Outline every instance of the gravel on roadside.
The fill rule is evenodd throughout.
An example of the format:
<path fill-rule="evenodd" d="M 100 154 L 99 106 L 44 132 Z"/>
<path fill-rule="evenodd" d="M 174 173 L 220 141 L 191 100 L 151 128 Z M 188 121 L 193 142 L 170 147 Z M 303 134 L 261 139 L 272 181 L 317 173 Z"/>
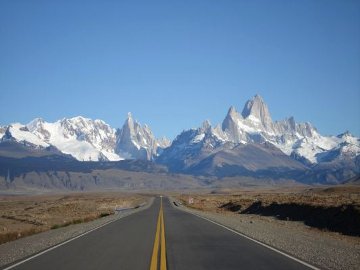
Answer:
<path fill-rule="evenodd" d="M 360 269 L 360 238 L 341 235 L 336 233 L 320 231 L 309 227 L 300 222 L 278 220 L 274 218 L 254 215 L 227 213 L 222 213 L 206 212 L 193 209 L 180 205 L 180 209 L 206 218 L 216 222 L 241 233 L 293 256 L 322 269 L 332 269 L 345 270 Z"/>
<path fill-rule="evenodd" d="M 105 224 L 112 222 L 127 216 L 149 208 L 153 202 L 153 197 L 146 205 L 135 209 L 130 209 L 116 213 L 116 214 L 100 218 L 90 222 L 77 224 L 47 231 L 26 237 L 0 245 L 0 267 L 10 264 L 35 254 L 61 243 L 87 232 Z"/>

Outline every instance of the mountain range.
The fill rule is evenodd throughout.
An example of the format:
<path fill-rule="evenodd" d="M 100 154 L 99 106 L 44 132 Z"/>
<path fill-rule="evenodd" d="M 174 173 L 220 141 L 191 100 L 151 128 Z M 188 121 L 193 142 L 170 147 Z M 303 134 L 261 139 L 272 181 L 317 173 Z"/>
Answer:
<path fill-rule="evenodd" d="M 0 127 L 0 142 L 13 141 L 25 145 L 31 148 L 44 149 L 51 146 L 56 148 L 64 154 L 68 154 L 80 161 L 115 161 L 127 159 L 137 159 L 152 160 L 159 155 L 159 152 L 170 145 L 170 141 L 166 138 L 156 139 L 147 124 L 143 126 L 133 119 L 130 112 L 121 129 L 115 129 L 111 127 L 102 120 L 94 120 L 80 116 L 67 119 L 67 118 L 51 123 L 47 122 L 40 118 L 35 119 L 26 125 L 15 123 L 4 127 Z"/>
<path fill-rule="evenodd" d="M 279 177 L 288 177 L 306 182 L 337 182 L 357 175 L 360 171 L 360 140 L 348 132 L 335 136 L 324 136 L 319 133 L 316 128 L 309 123 L 296 123 L 293 117 L 280 121 L 273 121 L 266 104 L 260 96 L 256 95 L 251 100 L 247 101 L 241 113 L 237 112 L 235 108 L 231 106 L 221 125 L 213 127 L 206 120 L 200 128 L 187 130 L 178 135 L 169 147 L 157 158 L 157 162 L 167 165 L 173 171 L 204 175 L 228 176 L 241 175 Z"/>
<path fill-rule="evenodd" d="M 12 151 L 5 151 L 10 143 L 19 144 L 35 152 L 48 151 L 72 157 L 79 161 L 116 161 L 132 159 L 151 161 L 166 166 L 172 172 L 206 176 L 226 177 L 233 176 L 269 177 L 276 179 L 285 178 L 299 180 L 303 182 L 314 182 L 337 183 L 360 174 L 360 139 L 346 132 L 336 136 L 322 136 L 311 123 L 297 123 L 293 117 L 278 121 L 273 121 L 267 105 L 258 94 L 251 99 L 247 101 L 241 113 L 237 111 L 235 107 L 230 107 L 222 123 L 213 127 L 209 121 L 205 121 L 199 128 L 193 128 L 182 132 L 172 142 L 166 138 L 157 139 L 147 125 L 142 125 L 134 119 L 130 112 L 121 128 L 115 129 L 111 127 L 102 120 L 94 120 L 82 117 L 67 118 L 51 123 L 38 118 L 25 125 L 16 123 L 0 127 L 0 156 L 12 157 Z"/>

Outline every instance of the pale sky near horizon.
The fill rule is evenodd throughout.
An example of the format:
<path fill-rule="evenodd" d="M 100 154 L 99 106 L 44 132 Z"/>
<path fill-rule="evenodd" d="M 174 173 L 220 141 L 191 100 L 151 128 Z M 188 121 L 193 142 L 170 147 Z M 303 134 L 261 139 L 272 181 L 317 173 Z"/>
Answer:
<path fill-rule="evenodd" d="M 347 130 L 356 135 L 360 136 L 360 1 L 323 0 L 283 1 L 200 0 L 190 1 L 48 1 L 35 0 L 10 1 L 0 1 L 0 126 L 15 122 L 27 123 L 38 116 L 50 121 L 79 115 L 95 119 L 102 119 L 114 128 L 121 127 L 129 111 L 142 123 L 147 123 L 158 138 L 164 135 L 172 139 L 183 130 L 201 125 L 202 121 L 208 119 L 215 125 L 223 120 L 229 107 L 233 105 L 241 112 L 245 102 L 257 93 L 261 95 L 269 107 L 273 120 L 280 120 L 293 115 L 296 121 L 309 121 L 324 135 L 336 135 Z"/>

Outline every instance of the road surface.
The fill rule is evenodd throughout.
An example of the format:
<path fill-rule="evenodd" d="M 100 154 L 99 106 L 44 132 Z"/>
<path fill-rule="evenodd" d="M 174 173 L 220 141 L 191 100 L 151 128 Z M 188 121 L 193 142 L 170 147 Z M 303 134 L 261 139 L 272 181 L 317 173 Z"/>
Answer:
<path fill-rule="evenodd" d="M 229 269 L 310 269 L 310 268 L 294 260 L 243 237 L 213 223 L 178 209 L 167 199 L 163 198 L 162 208 L 160 198 L 156 198 L 152 206 L 147 209 L 120 219 L 83 236 L 17 265 L 3 269 L 29 270 L 50 269 L 54 270 L 63 269 L 93 270 L 104 269 L 129 269 L 133 270 L 140 269 L 150 269 L 151 263 L 160 269 L 160 264 L 165 262 L 167 269 L 174 270 Z M 162 246 L 166 255 L 162 258 Z"/>

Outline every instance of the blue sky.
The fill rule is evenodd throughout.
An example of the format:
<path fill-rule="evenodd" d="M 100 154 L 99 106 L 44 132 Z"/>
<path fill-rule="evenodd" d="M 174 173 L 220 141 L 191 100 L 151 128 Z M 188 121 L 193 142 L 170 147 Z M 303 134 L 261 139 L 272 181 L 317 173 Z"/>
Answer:
<path fill-rule="evenodd" d="M 80 115 L 92 118 L 102 119 L 114 127 L 121 127 L 129 111 L 142 123 L 148 123 L 157 136 L 165 135 L 172 138 L 184 129 L 199 126 L 203 120 L 208 119 L 214 124 L 222 121 L 231 104 L 241 111 L 246 101 L 258 92 L 269 106 L 274 121 L 293 115 L 297 121 L 311 121 L 322 134 L 338 134 L 346 130 L 360 136 L 360 1 L 343 0 L 281 1 L 201 0 L 181 1 L 28 1 L 2 0 L 0 4 L 0 125 L 16 122 L 26 123 L 37 116 L 49 121 Z"/>

